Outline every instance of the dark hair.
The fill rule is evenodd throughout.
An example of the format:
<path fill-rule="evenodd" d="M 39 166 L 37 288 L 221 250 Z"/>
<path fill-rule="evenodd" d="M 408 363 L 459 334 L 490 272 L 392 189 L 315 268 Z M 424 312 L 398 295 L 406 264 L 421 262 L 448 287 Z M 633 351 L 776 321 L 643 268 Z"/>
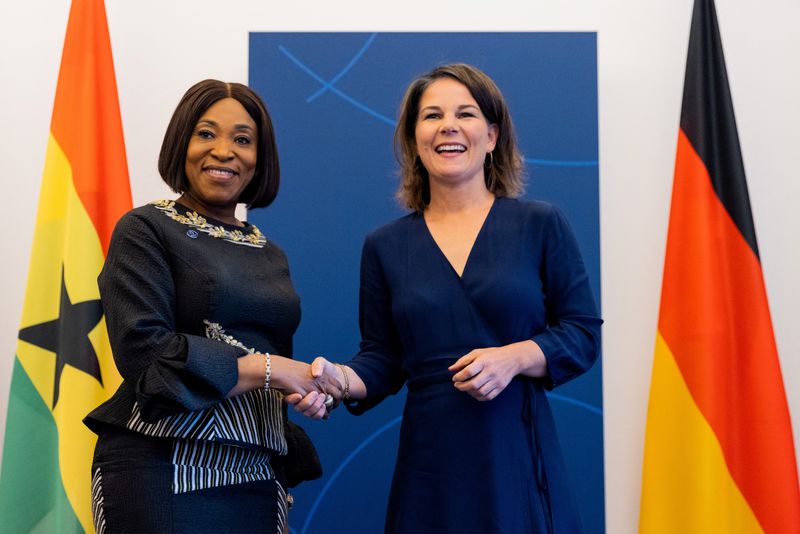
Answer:
<path fill-rule="evenodd" d="M 168 125 L 160 151 L 158 166 L 159 173 L 166 184 L 176 193 L 182 193 L 188 190 L 190 186 L 185 170 L 185 161 L 189 142 L 197 123 L 203 115 L 213 104 L 225 98 L 233 98 L 241 104 L 257 125 L 257 152 L 256 167 L 253 178 L 241 194 L 238 201 L 246 204 L 248 208 L 265 207 L 272 203 L 278 192 L 280 180 L 280 169 L 274 132 L 270 116 L 261 98 L 250 87 L 237 83 L 228 83 L 217 80 L 207 79 L 193 85 L 183 96 L 178 104 Z"/>
<path fill-rule="evenodd" d="M 400 165 L 401 182 L 396 195 L 401 205 L 420 212 L 430 203 L 430 189 L 428 173 L 418 156 L 416 145 L 415 132 L 421 96 L 430 85 L 440 78 L 451 78 L 463 84 L 469 91 L 489 123 L 497 126 L 498 134 L 496 146 L 486 163 L 488 169 L 485 177 L 487 189 L 498 197 L 519 197 L 524 189 L 523 160 L 518 148 L 513 124 L 506 104 L 501 92 L 491 78 L 477 68 L 467 64 L 454 63 L 442 65 L 412 81 L 405 93 L 401 106 L 399 119 L 394 134 L 395 155 Z"/>

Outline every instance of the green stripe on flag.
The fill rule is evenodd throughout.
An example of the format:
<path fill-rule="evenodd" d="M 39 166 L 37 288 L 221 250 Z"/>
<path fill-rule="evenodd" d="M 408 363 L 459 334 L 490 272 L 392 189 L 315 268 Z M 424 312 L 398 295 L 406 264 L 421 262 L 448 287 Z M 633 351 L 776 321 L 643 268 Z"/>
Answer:
<path fill-rule="evenodd" d="M 51 412 L 42 399 L 17 358 L 15 359 L 9 398 L 2 466 L 0 473 L 0 517 L 2 521 L 1 531 L 11 533 L 67 533 L 84 532 L 66 496 L 61 480 L 58 456 L 58 432 Z"/>

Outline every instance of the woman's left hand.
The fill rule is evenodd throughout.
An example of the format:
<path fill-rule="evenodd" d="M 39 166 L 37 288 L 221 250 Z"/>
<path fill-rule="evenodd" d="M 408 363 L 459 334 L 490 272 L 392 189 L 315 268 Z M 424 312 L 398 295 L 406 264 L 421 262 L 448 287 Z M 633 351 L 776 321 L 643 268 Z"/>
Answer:
<path fill-rule="evenodd" d="M 312 391 L 304 395 L 297 392 L 291 392 L 284 397 L 286 403 L 294 406 L 295 411 L 299 412 L 308 417 L 315 419 L 327 418 L 332 410 L 336 408 L 343 397 L 344 387 L 340 379 L 340 372 L 335 365 L 322 357 L 317 357 L 310 366 L 310 374 L 315 379 L 321 391 Z"/>
<path fill-rule="evenodd" d="M 289 405 L 293 405 L 295 410 L 303 415 L 312 419 L 327 419 L 329 412 L 329 408 L 325 403 L 327 394 L 319 391 L 312 391 L 304 396 L 298 393 L 291 393 L 283 398 Z"/>
<path fill-rule="evenodd" d="M 500 347 L 483 348 L 473 350 L 460 358 L 447 369 L 455 373 L 452 379 L 456 388 L 470 395 L 480 401 L 492 400 L 500 394 L 517 374 L 523 374 L 527 376 L 544 376 L 546 372 L 546 361 L 542 352 L 538 345 L 531 341 L 527 340 L 522 342 L 514 343 Z"/>

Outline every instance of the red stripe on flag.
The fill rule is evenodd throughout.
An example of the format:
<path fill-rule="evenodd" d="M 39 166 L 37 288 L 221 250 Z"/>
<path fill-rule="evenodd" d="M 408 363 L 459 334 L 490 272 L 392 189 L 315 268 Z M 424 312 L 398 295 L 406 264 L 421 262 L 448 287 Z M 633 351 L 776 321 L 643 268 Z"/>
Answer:
<path fill-rule="evenodd" d="M 57 88 L 51 125 L 52 132 L 71 164 L 74 185 L 80 198 L 96 229 L 105 255 L 116 221 L 132 206 L 123 136 L 105 8 L 102 0 L 73 0 L 69 18 Z"/>
<path fill-rule="evenodd" d="M 731 474 L 766 532 L 800 532 L 800 497 L 791 428 L 760 264 L 715 193 L 707 170 L 684 133 L 680 130 L 660 310 L 659 329 L 672 351 L 695 401 L 718 437 Z"/>

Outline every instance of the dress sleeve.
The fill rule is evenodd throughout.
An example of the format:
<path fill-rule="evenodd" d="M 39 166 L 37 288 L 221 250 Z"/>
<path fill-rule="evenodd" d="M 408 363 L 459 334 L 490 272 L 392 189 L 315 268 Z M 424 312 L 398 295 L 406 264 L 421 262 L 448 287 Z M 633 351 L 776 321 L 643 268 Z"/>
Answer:
<path fill-rule="evenodd" d="M 380 403 L 384 398 L 399 391 L 407 378 L 402 366 L 402 348 L 392 316 L 390 287 L 377 250 L 376 236 L 370 234 L 365 241 L 362 251 L 360 280 L 359 323 L 362 338 L 359 353 L 348 364 L 366 385 L 367 398 L 347 404 L 349 412 L 359 415 Z"/>
<path fill-rule="evenodd" d="M 601 345 L 600 330 L 602 320 L 599 316 L 584 264 L 581 257 L 577 241 L 564 215 L 557 209 L 553 207 L 543 234 L 543 256 L 541 273 L 545 297 L 547 328 L 531 339 L 541 347 L 547 361 L 548 375 L 545 379 L 545 386 L 549 389 L 564 383 L 587 371 L 599 357 Z"/>
<path fill-rule="evenodd" d="M 113 234 L 106 261 L 98 281 L 114 359 L 120 373 L 133 389 L 144 421 L 151 422 L 168 415 L 207 408 L 225 397 L 238 380 L 237 359 L 247 351 L 200 336 L 176 332 L 175 312 L 175 284 L 164 243 L 157 230 L 142 218 L 129 213 L 118 223 Z"/>

